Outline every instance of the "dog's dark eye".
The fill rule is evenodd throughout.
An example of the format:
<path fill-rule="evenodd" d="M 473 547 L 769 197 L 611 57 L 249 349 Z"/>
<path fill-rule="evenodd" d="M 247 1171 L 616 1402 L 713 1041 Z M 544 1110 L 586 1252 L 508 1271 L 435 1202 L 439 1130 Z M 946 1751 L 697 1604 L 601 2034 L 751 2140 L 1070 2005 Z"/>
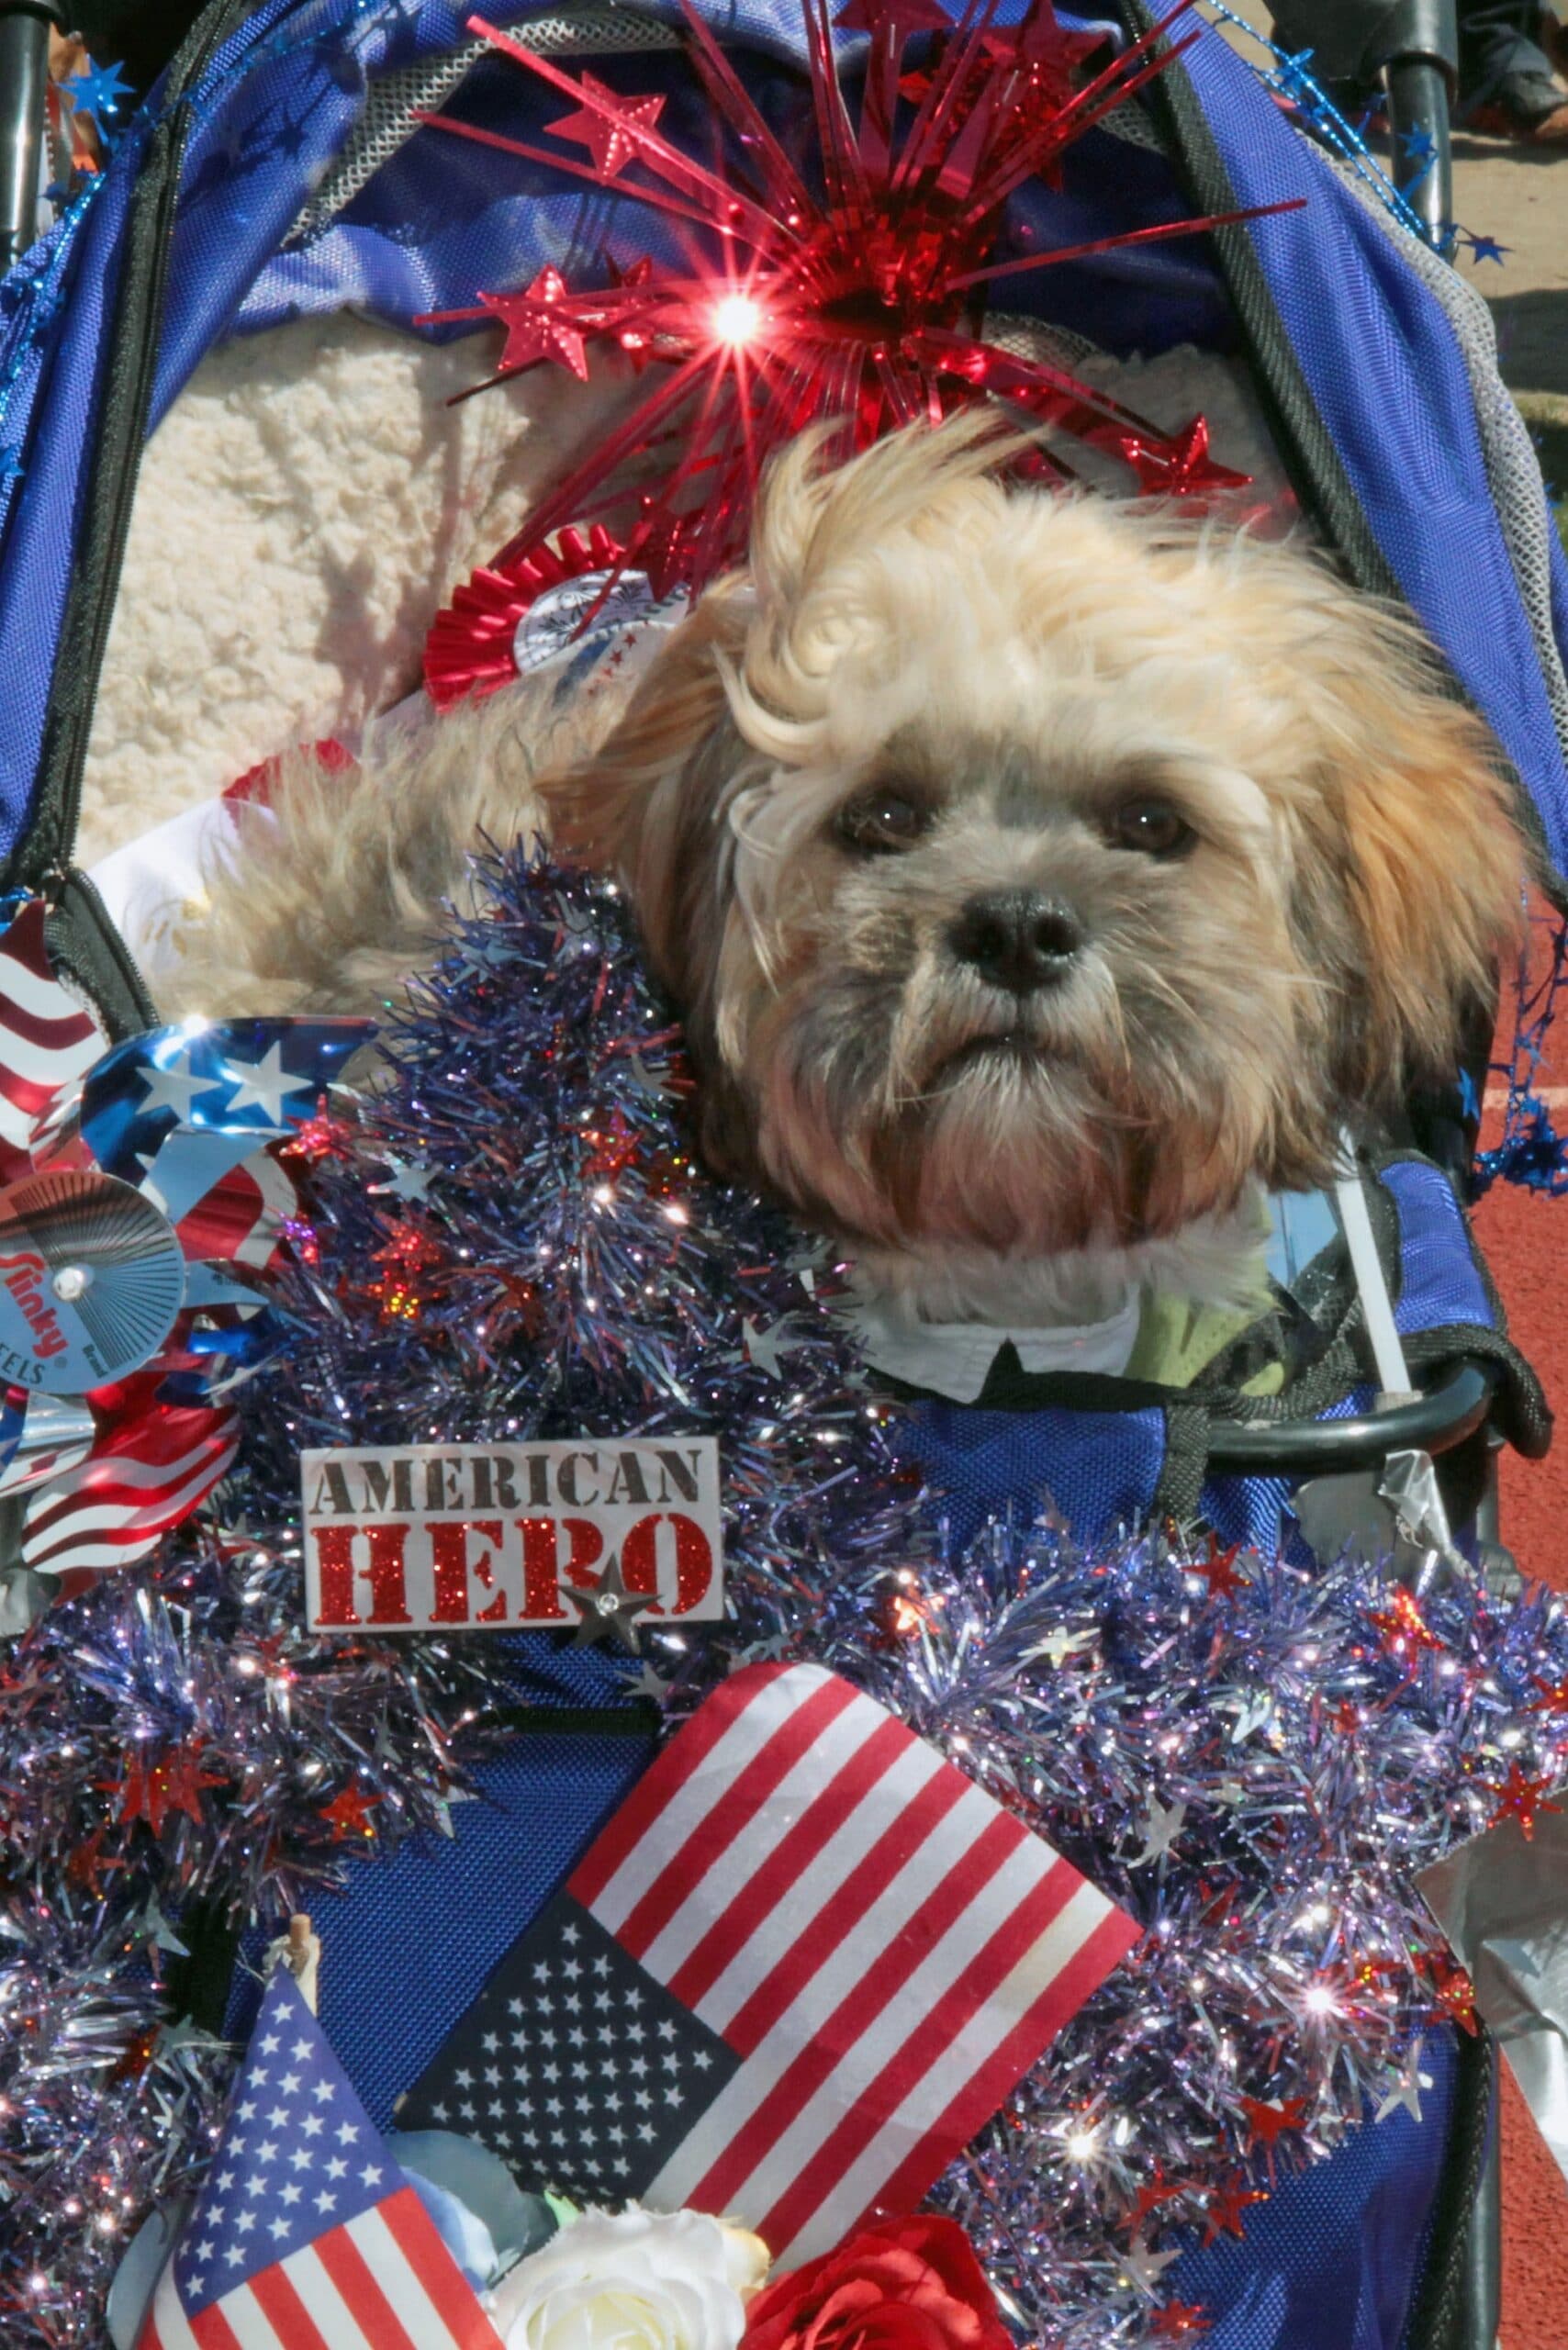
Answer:
<path fill-rule="evenodd" d="M 917 801 L 894 789 L 882 789 L 863 793 L 846 804 L 835 818 L 834 831 L 841 843 L 865 856 L 895 852 L 913 844 L 926 831 L 930 821 L 929 811 Z"/>
<path fill-rule="evenodd" d="M 1111 813 L 1105 829 L 1113 844 L 1163 860 L 1182 856 L 1193 845 L 1197 834 L 1175 807 L 1160 798 L 1144 798 L 1126 801 Z"/>

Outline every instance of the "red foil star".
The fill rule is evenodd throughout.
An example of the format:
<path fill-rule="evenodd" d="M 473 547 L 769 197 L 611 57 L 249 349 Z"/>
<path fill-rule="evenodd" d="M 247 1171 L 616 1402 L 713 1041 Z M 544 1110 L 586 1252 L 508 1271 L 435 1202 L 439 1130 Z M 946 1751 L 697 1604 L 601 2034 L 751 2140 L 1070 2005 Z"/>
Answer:
<path fill-rule="evenodd" d="M 1212 2330 L 1212 2322 L 1202 2305 L 1173 2302 L 1165 2305 L 1153 2315 L 1150 2325 L 1151 2335 L 1158 2340 L 1178 2342 L 1190 2340 Z"/>
<path fill-rule="evenodd" d="M 1243 2234 L 1242 2213 L 1249 2206 L 1268 2199 L 1266 2190 L 1248 2188 L 1238 2176 L 1219 2182 L 1210 2190 L 1204 2214 L 1205 2231 L 1202 2241 L 1204 2247 L 1215 2242 L 1223 2232 L 1240 2241 Z"/>
<path fill-rule="evenodd" d="M 1028 181 L 1051 174 L 1070 145 L 1126 101 L 1198 36 L 1167 37 L 1190 0 L 1084 79 L 1084 38 L 1059 26 L 1049 0 L 1033 0 L 1015 31 L 997 26 L 1000 0 L 980 0 L 954 23 L 925 0 L 849 0 L 848 23 L 870 36 L 862 100 L 853 110 L 839 83 L 826 0 L 805 0 L 815 152 L 796 162 L 764 118 L 691 0 L 682 0 L 690 62 L 722 134 L 714 161 L 697 162 L 662 136 L 646 99 L 620 97 L 588 74 L 579 80 L 476 16 L 467 28 L 576 103 L 547 150 L 442 115 L 425 118 L 442 131 L 508 151 L 649 207 L 686 240 L 687 266 L 639 268 L 595 289 L 572 292 L 548 269 L 521 295 L 486 295 L 478 308 L 431 314 L 431 322 L 498 316 L 509 329 L 497 378 L 550 358 L 586 373 L 586 344 L 602 341 L 657 368 L 635 409 L 539 504 L 493 569 L 536 558 L 559 529 L 619 507 L 634 516 L 624 559 L 646 568 L 658 586 L 700 587 L 744 554 L 759 475 L 772 453 L 815 421 L 837 427 L 832 455 L 846 456 L 897 428 L 991 399 L 1128 463 L 1148 493 L 1195 498 L 1244 480 L 1210 462 L 1203 418 L 1170 434 L 1058 367 L 1009 353 L 984 337 L 976 303 L 983 288 L 1038 268 L 1260 216 L 1256 212 L 1205 216 L 997 262 L 1008 203 Z M 915 34 L 931 35 L 923 93 L 900 104 L 904 50 Z M 1068 464 L 1039 450 L 1034 469 L 1065 480 Z M 634 458 L 643 476 L 634 498 L 623 476 Z M 592 160 L 563 155 L 562 133 Z"/>
<path fill-rule="evenodd" d="M 1306 2100 L 1295 2098 L 1277 2104 L 1243 2097 L 1240 2101 L 1254 2143 L 1271 2149 L 1282 2133 L 1302 2130 L 1306 2110 Z"/>
<path fill-rule="evenodd" d="M 1205 1560 L 1193 1562 L 1187 1572 L 1202 1578 L 1206 1582 L 1210 1600 L 1233 1596 L 1249 1589 L 1248 1580 L 1235 1572 L 1235 1564 L 1242 1547 L 1238 1542 L 1221 1550 L 1212 1534 L 1208 1539 L 1208 1555 Z"/>
<path fill-rule="evenodd" d="M 605 1127 L 585 1129 L 585 1137 L 593 1147 L 583 1166 L 584 1180 L 592 1182 L 611 1181 L 635 1161 L 638 1154 L 638 1139 L 620 1109 L 616 1107 Z"/>
<path fill-rule="evenodd" d="M 581 380 L 587 380 L 588 372 L 583 334 L 569 315 L 565 281 L 556 268 L 545 266 L 522 295 L 481 295 L 481 304 L 506 327 L 506 341 L 500 364 L 503 374 L 513 374 L 543 359 L 565 364 Z"/>
<path fill-rule="evenodd" d="M 154 1761 L 140 1750 L 131 1755 L 123 1779 L 98 1783 L 105 1791 L 119 1795 L 115 1818 L 126 1826 L 143 1818 L 156 1838 L 171 1813 L 180 1812 L 200 1826 L 204 1820 L 201 1790 L 227 1784 L 228 1773 L 208 1774 L 198 1767 L 204 1741 L 198 1739 L 166 1751 Z"/>
<path fill-rule="evenodd" d="M 622 101 L 585 70 L 581 85 L 585 97 L 598 103 L 585 106 L 548 125 L 550 135 L 587 148 L 599 173 L 609 182 L 639 152 L 638 128 L 652 129 L 666 103 L 662 95 Z M 556 273 L 546 271 L 544 276 L 554 277 Z"/>
<path fill-rule="evenodd" d="M 1478 2035 L 1479 2024 L 1476 2011 L 1474 1986 L 1467 1972 L 1462 1967 L 1448 1965 L 1439 1960 L 1434 1963 L 1434 2005 L 1439 2016 L 1457 2025 L 1472 2037 Z"/>
<path fill-rule="evenodd" d="M 354 1131 L 351 1124 L 331 1114 L 326 1094 L 319 1095 L 315 1113 L 297 1126 L 292 1138 L 283 1147 L 282 1156 L 313 1164 L 325 1159 L 349 1160 L 353 1155 Z"/>
<path fill-rule="evenodd" d="M 1517 1819 L 1527 1841 L 1532 1840 L 1537 1818 L 1542 1813 L 1561 1813 L 1563 1806 L 1547 1799 L 1545 1791 L 1550 1784 L 1545 1778 L 1531 1778 L 1515 1762 L 1510 1765 L 1507 1778 L 1498 1794 L 1498 1806 L 1494 1817 L 1494 1825 L 1509 1817 Z"/>
<path fill-rule="evenodd" d="M 352 1782 L 330 1803 L 322 1807 L 319 1816 L 331 1825 L 334 1841 L 342 1841 L 353 1836 L 367 1841 L 374 1840 L 375 1830 L 373 1819 L 374 1802 L 367 1799 L 360 1788 Z"/>
<path fill-rule="evenodd" d="M 1188 2190 L 1182 2183 L 1167 2181 L 1162 2166 L 1157 2165 L 1151 2180 L 1138 2189 L 1131 2218 L 1135 2228 L 1161 2204 L 1179 2199 Z"/>
<path fill-rule="evenodd" d="M 1370 1619 L 1381 1634 L 1386 1649 L 1402 1655 L 1426 1649 L 1435 1650 L 1443 1646 L 1439 1637 L 1430 1630 L 1421 1614 L 1417 1602 L 1409 1590 L 1399 1586 L 1384 1606 L 1372 1613 Z"/>

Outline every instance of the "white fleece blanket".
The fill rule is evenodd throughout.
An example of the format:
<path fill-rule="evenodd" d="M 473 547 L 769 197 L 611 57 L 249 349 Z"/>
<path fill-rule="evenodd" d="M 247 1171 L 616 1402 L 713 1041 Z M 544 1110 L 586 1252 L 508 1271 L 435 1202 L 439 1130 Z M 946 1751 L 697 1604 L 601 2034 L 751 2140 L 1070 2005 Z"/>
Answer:
<path fill-rule="evenodd" d="M 453 588 L 507 542 L 540 492 L 637 389 L 630 381 L 585 387 L 563 370 L 543 369 L 454 407 L 448 402 L 487 371 L 494 342 L 483 335 L 439 348 L 344 314 L 232 341 L 208 355 L 149 444 L 141 470 L 87 762 L 80 859 L 88 868 L 136 841 L 145 847 L 110 870 L 114 896 L 143 923 L 151 900 L 178 898 L 196 887 L 196 837 L 185 829 L 149 838 L 259 762 L 300 742 L 350 734 L 418 688 L 424 635 Z M 1131 366 L 1075 350 L 1057 355 L 1166 428 L 1204 412 L 1218 461 L 1258 478 L 1260 496 L 1273 500 L 1282 487 L 1277 462 L 1238 370 L 1186 351 Z"/>

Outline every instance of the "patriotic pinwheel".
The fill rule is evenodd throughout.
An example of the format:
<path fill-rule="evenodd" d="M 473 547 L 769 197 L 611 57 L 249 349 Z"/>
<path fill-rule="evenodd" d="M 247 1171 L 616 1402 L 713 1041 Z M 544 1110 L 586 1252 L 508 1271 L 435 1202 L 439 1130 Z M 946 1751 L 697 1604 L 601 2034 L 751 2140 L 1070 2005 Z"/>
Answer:
<path fill-rule="evenodd" d="M 31 1578 L 74 1578 L 133 1562 L 194 1510 L 228 1471 L 238 1443 L 230 1391 L 279 1343 L 282 1325 L 253 1284 L 272 1265 L 296 1192 L 281 1152 L 371 1029 L 353 1020 L 254 1019 L 220 1026 L 194 1022 L 156 1029 L 108 1048 L 92 1013 L 52 973 L 45 946 L 43 901 L 25 900 L 0 938 L 0 1577 L 6 1583 L 0 1620 L 12 1629 L 52 1593 Z"/>

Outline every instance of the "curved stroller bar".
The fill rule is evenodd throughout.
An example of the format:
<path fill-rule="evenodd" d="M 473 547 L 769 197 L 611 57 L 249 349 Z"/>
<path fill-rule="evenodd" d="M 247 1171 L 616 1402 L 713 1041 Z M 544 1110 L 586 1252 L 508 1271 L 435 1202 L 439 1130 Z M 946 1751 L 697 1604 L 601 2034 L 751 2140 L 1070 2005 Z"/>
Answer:
<path fill-rule="evenodd" d="M 1382 77 L 1387 91 L 1394 154 L 1394 177 L 1432 244 L 1441 250 L 1453 220 L 1450 110 L 1458 87 L 1458 29 L 1455 0 L 1280 0 L 1273 12 L 1276 36 L 1286 48 L 1309 50 L 1313 74 L 1321 81 L 1372 84 Z"/>
<path fill-rule="evenodd" d="M 1439 1384 L 1415 1401 L 1380 1413 L 1337 1420 L 1213 1422 L 1208 1453 L 1213 1467 L 1252 1474 L 1292 1475 L 1345 1472 L 1381 1464 L 1391 1452 L 1417 1449 L 1435 1455 L 1452 1449 L 1473 1436 L 1486 1420 L 1501 1377 L 1497 1365 L 1467 1359 L 1452 1368 Z M 1531 1452 L 1544 1451 L 1544 1445 L 1531 1446 Z"/>

